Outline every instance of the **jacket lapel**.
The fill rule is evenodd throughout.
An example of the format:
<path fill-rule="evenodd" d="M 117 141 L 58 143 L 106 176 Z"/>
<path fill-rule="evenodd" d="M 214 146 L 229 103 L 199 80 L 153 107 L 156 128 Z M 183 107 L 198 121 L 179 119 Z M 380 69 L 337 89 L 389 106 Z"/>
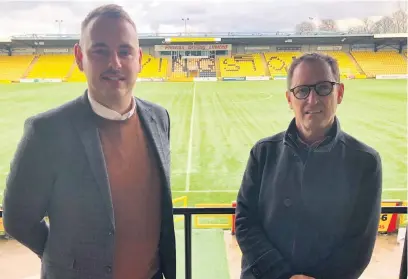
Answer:
<path fill-rule="evenodd" d="M 81 140 L 92 172 L 97 183 L 109 217 L 113 227 L 115 227 L 115 223 L 110 189 L 106 166 L 98 130 L 93 120 L 94 116 L 88 100 L 86 94 L 79 100 L 83 108 L 79 114 L 74 124 L 77 129 Z"/>
<path fill-rule="evenodd" d="M 162 137 L 165 135 L 159 131 L 155 114 L 144 104 L 137 98 L 135 98 L 137 110 L 137 112 L 146 131 L 148 137 L 154 144 L 153 148 L 157 151 L 159 158 L 159 166 L 164 172 L 166 178 L 167 180 L 167 175 L 165 169 L 166 158 L 165 158 L 163 141 Z M 166 182 L 169 183 L 169 181 Z"/>
<path fill-rule="evenodd" d="M 114 214 L 110 189 L 109 180 L 107 174 L 107 170 L 97 126 L 93 120 L 94 116 L 87 97 L 86 92 L 79 100 L 81 107 L 81 111 L 75 117 L 74 125 L 77 129 L 82 143 L 92 172 L 99 187 L 99 191 L 106 206 L 107 212 L 113 227 L 115 226 Z M 163 134 L 159 131 L 156 118 L 153 112 L 137 98 L 135 98 L 137 111 L 149 139 L 154 143 L 153 146 L 158 155 L 160 167 L 163 171 L 168 186 L 170 182 L 164 166 L 165 166 L 166 161 L 163 144 Z"/>

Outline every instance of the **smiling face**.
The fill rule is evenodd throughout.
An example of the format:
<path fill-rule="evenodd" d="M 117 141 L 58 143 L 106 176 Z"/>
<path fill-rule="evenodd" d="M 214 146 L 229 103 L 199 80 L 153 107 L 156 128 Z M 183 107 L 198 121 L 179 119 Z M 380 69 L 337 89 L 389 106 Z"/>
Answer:
<path fill-rule="evenodd" d="M 305 60 L 299 63 L 294 70 L 290 86 L 291 89 L 303 85 L 313 85 L 317 84 L 317 90 L 327 96 L 319 96 L 316 92 L 316 88 L 312 89 L 307 97 L 303 99 L 299 99 L 295 97 L 294 93 L 289 90 L 286 93 L 287 100 L 290 107 L 294 112 L 296 121 L 296 125 L 300 133 L 305 137 L 316 139 L 324 136 L 327 131 L 333 124 L 338 104 L 342 102 L 344 92 L 344 88 L 343 84 L 334 84 L 333 86 L 329 83 L 321 83 L 325 81 L 335 82 L 336 80 L 328 63 L 321 60 Z M 294 91 L 305 96 L 308 90 L 305 88 L 299 90 L 299 88 Z"/>
<path fill-rule="evenodd" d="M 86 28 L 82 32 L 80 44 L 75 45 L 75 56 L 77 64 L 80 70 L 84 72 L 87 78 L 89 92 L 95 100 L 105 105 L 112 108 L 119 105 L 125 99 L 130 100 L 132 95 L 132 91 L 141 68 L 142 53 L 139 47 L 137 33 L 135 28 L 127 19 L 101 16 L 90 21 Z"/>

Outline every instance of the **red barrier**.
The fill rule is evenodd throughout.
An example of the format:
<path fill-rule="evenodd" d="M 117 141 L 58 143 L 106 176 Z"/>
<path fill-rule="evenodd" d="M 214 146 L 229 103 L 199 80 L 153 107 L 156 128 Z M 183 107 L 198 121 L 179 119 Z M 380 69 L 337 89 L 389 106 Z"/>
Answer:
<path fill-rule="evenodd" d="M 235 235 L 235 214 L 233 214 L 232 217 L 232 223 L 231 234 L 234 235 Z M 233 201 L 232 203 L 232 207 L 235 208 L 236 208 L 236 201 Z"/>

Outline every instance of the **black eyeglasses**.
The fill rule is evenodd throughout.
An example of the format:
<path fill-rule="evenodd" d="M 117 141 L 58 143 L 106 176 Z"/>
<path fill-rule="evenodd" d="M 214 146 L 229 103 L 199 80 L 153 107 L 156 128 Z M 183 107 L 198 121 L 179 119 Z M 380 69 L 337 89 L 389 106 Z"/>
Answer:
<path fill-rule="evenodd" d="M 320 96 L 327 96 L 331 94 L 333 90 L 335 84 L 339 84 L 338 82 L 325 81 L 321 82 L 320 82 L 313 85 L 301 85 L 293 88 L 288 91 L 291 91 L 297 99 L 306 99 L 309 95 L 312 89 L 314 89 L 316 93 Z"/>

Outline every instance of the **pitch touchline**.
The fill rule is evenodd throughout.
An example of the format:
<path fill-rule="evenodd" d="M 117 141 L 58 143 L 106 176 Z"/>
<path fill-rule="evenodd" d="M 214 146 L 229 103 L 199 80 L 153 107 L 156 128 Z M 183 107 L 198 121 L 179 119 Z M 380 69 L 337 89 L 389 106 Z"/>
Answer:
<path fill-rule="evenodd" d="M 236 193 L 240 190 L 238 189 L 234 190 L 175 190 L 171 191 L 174 193 Z M 389 189 L 384 189 L 383 192 L 393 192 L 402 191 L 406 191 L 406 189 L 402 189 L 398 188 L 396 189 L 393 188 Z"/>
<path fill-rule="evenodd" d="M 176 191 L 176 190 L 171 192 L 176 193 L 236 193 L 239 191 L 237 190 L 182 190 Z"/>
<path fill-rule="evenodd" d="M 185 191 L 189 191 L 190 187 L 190 180 L 191 166 L 192 154 L 193 134 L 194 113 L 195 109 L 195 105 L 196 87 L 196 83 L 194 82 L 193 88 L 193 92 L 192 109 L 190 121 L 190 127 L 189 144 L 188 155 L 186 171 L 186 182 Z"/>

